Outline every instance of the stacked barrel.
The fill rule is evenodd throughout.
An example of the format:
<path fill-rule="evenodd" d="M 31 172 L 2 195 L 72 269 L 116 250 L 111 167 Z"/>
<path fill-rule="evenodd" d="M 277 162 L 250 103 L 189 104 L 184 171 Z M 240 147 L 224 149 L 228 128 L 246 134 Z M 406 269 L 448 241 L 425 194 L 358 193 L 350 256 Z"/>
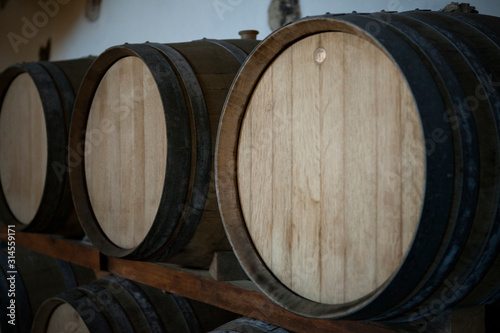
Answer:
<path fill-rule="evenodd" d="M 188 43 L 168 44 L 128 44 L 108 49 L 96 59 L 84 79 L 76 101 L 71 129 L 69 162 L 71 186 L 77 213 L 85 232 L 96 246 L 106 255 L 134 259 L 169 262 L 198 267 L 208 266 L 215 251 L 230 250 L 218 212 L 213 173 L 213 157 L 218 121 L 229 87 L 246 56 L 259 43 L 254 40 L 211 40 L 207 39 Z"/>
<path fill-rule="evenodd" d="M 118 45 L 105 51 L 92 63 L 83 79 L 61 80 L 67 68 L 50 63 L 24 64 L 5 70 L 0 88 L 0 181 L 0 217 L 5 224 L 29 225 L 26 230 L 43 231 L 55 220 L 66 220 L 72 210 L 66 173 L 68 169 L 75 210 L 86 234 L 103 255 L 207 268 L 215 252 L 233 249 L 246 273 L 264 293 L 284 308 L 306 317 L 398 321 L 417 320 L 437 310 L 497 302 L 500 298 L 500 218 L 497 210 L 500 192 L 500 19 L 484 15 L 414 11 L 402 13 L 351 14 L 310 17 L 284 26 L 260 43 L 250 40 L 207 40 L 170 44 L 147 43 Z M 95 307 L 93 293 L 106 289 L 103 281 L 47 303 L 41 326 L 60 328 L 59 316 L 73 316 L 81 329 L 93 330 L 77 310 L 79 301 Z M 104 316 L 100 322 L 112 331 L 127 321 Z M 116 301 L 127 310 L 133 294 Z M 80 80 L 81 86 L 73 104 L 71 92 Z M 124 310 L 122 318 L 142 311 Z M 126 286 L 110 278 L 105 284 Z M 69 140 L 66 135 L 71 117 Z"/>
<path fill-rule="evenodd" d="M 94 58 L 90 57 L 71 61 L 26 63 L 11 66 L 0 74 L 0 221 L 6 225 L 15 225 L 18 230 L 39 232 L 48 231 L 54 232 L 59 231 L 71 236 L 77 236 L 82 234 L 73 206 L 68 177 L 67 160 L 68 134 L 75 97 L 82 79 Z"/>
<path fill-rule="evenodd" d="M 328 15 L 304 19 L 285 26 L 264 40 L 244 64 L 230 91 L 220 123 L 216 159 L 218 201 L 225 228 L 237 257 L 251 279 L 273 300 L 290 311 L 309 317 L 384 320 L 415 320 L 451 307 L 495 303 L 500 296 L 500 222 L 498 208 L 500 189 L 500 25 L 500 18 L 474 14 L 451 14 L 423 11 L 399 13 Z"/>

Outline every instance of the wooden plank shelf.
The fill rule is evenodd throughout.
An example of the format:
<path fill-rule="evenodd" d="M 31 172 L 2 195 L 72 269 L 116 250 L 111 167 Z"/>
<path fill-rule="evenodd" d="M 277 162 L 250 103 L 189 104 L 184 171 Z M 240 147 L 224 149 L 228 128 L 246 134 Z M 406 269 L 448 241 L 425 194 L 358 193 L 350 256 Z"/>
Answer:
<path fill-rule="evenodd" d="M 100 252 L 91 246 L 79 241 L 65 239 L 54 235 L 40 234 L 21 232 L 16 231 L 15 236 L 15 240 L 16 246 L 20 246 L 42 254 L 63 260 L 85 267 L 95 270 L 101 270 L 100 261 Z M 0 240 L 7 241 L 7 228 L 3 226 L 0 226 Z"/>
<path fill-rule="evenodd" d="M 342 320 L 312 319 L 299 316 L 292 313 L 275 304 L 262 293 L 258 289 L 251 281 L 236 281 L 226 282 L 214 280 L 207 270 L 186 269 L 175 265 L 135 261 L 106 257 L 89 244 L 80 241 L 68 240 L 54 235 L 38 234 L 17 231 L 15 235 L 16 245 L 53 257 L 96 270 L 109 272 L 154 287 L 246 316 L 270 322 L 295 332 L 327 332 L 350 333 L 386 333 L 394 331 L 368 323 Z M 7 241 L 7 228 L 0 225 L 0 240 Z"/>

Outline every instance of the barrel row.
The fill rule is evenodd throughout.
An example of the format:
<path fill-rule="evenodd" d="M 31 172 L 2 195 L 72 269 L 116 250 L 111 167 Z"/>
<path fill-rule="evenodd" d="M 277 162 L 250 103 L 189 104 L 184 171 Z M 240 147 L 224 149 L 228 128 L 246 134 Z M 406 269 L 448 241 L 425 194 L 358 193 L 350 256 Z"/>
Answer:
<path fill-rule="evenodd" d="M 113 275 L 106 277 L 64 293 L 60 294 L 45 301 L 37 313 L 31 331 L 47 333 L 65 332 L 71 330 L 81 332 L 180 332 L 195 333 L 210 332 L 217 333 L 221 332 L 284 333 L 288 331 L 275 325 L 250 318 L 243 317 L 236 319 L 237 315 L 205 304 L 194 301 Z"/>
<path fill-rule="evenodd" d="M 247 274 L 274 302 L 295 313 L 310 317 L 403 321 L 419 319 L 433 313 L 438 302 L 440 309 L 497 302 L 500 294 L 498 270 L 500 248 L 498 206 L 500 195 L 499 77 L 500 19 L 484 15 L 416 11 L 400 13 L 326 15 L 299 20 L 278 30 L 262 42 L 206 40 L 174 44 L 128 44 L 108 49 L 95 60 L 83 79 L 73 110 L 67 164 L 75 208 L 84 231 L 105 255 L 140 260 L 165 261 L 204 268 L 210 261 L 214 251 L 233 249 Z M 9 106 L 2 101 L 0 135 L 7 137 L 16 131 L 2 133 L 2 118 Z M 17 100 L 6 93 L 0 101 Z"/>
<path fill-rule="evenodd" d="M 208 332 L 227 322 L 236 318 L 236 314 L 172 294 L 113 275 L 97 280 L 92 270 L 30 251 L 20 247 L 15 248 L 15 266 L 9 260 L 11 248 L 2 242 L 0 253 L 0 292 L 5 296 L 1 298 L 2 308 L 0 313 L 4 319 L 0 323 L 1 332 L 65 332 L 69 331 L 90 332 Z M 254 327 L 266 332 L 276 326 L 251 319 L 244 318 L 223 327 L 237 331 L 238 327 Z"/>
<path fill-rule="evenodd" d="M 106 255 L 140 260 L 163 261 L 201 267 L 209 265 L 215 250 L 230 250 L 218 212 L 214 183 L 213 158 L 218 120 L 228 90 L 241 64 L 258 42 L 254 40 L 215 40 L 206 39 L 189 43 L 167 44 L 128 44 L 110 48 L 97 58 L 60 63 L 38 63 L 15 65 L 6 70 L 1 76 L 0 148 L 4 169 L 0 168 L 2 187 L 0 198 L 0 217 L 4 224 L 15 224 L 19 231 L 55 231 L 74 211 L 69 186 L 73 187 L 73 200 L 81 226 L 97 247 Z M 81 86 L 75 102 L 74 93 L 76 85 Z M 71 138 L 67 136 L 71 122 Z"/>
<path fill-rule="evenodd" d="M 97 280 L 92 270 L 18 247 L 15 250 L 15 266 L 9 260 L 11 248 L 5 243 L 0 243 L 0 287 L 2 308 L 0 314 L 5 319 L 0 322 L 0 331 L 5 332 L 65 332 L 69 331 L 90 332 L 188 332 L 192 333 L 213 331 L 242 332 L 288 332 L 271 324 L 248 318 L 242 318 L 229 322 L 239 315 L 172 294 L 113 275 Z M 15 302 L 11 305 L 11 298 Z"/>
<path fill-rule="evenodd" d="M 172 294 L 113 275 L 111 275 L 90 283 L 60 294 L 45 301 L 39 309 L 33 322 L 32 332 L 56 332 L 67 331 L 115 333 L 122 332 L 183 332 L 196 333 L 207 332 L 237 317 L 235 314 Z"/>

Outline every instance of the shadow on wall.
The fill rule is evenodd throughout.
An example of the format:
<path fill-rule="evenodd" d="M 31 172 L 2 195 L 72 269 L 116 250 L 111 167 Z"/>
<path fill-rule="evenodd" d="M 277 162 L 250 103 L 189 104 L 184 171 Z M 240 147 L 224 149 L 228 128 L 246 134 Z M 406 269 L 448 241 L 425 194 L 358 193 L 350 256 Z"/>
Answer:
<path fill-rule="evenodd" d="M 0 71 L 8 66 L 18 62 L 44 60 L 50 60 L 50 50 L 68 35 L 87 10 L 85 2 L 73 0 L 41 0 L 37 1 L 23 0 L 13 1 L 1 0 L 0 15 L 0 48 L 2 52 L 0 56 Z M 98 11 L 87 9 L 94 17 L 98 18 Z M 89 1 L 89 3 L 100 3 L 100 1 Z"/>

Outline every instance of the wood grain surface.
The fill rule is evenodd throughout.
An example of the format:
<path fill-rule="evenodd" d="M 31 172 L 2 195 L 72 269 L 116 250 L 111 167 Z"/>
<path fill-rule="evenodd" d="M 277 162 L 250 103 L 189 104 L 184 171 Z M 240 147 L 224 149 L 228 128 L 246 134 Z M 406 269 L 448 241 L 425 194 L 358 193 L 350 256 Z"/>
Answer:
<path fill-rule="evenodd" d="M 420 218 L 425 184 L 425 151 L 421 125 L 416 105 L 407 83 L 396 65 L 385 53 L 368 41 L 353 34 L 337 32 L 315 34 L 297 42 L 282 52 L 264 73 L 253 92 L 242 123 L 238 149 L 237 171 L 239 195 L 245 222 L 253 242 L 265 263 L 282 283 L 300 295 L 311 300 L 331 304 L 353 301 L 375 290 L 396 272 L 410 246 Z"/>
<path fill-rule="evenodd" d="M 38 210 L 43 194 L 47 169 L 48 150 L 47 145 L 47 133 L 44 112 L 41 99 L 35 84 L 29 74 L 23 72 L 13 80 L 5 96 L 0 113 L 0 177 L 3 191 L 9 207 L 16 218 L 23 224 L 29 224 L 35 216 Z"/>
<path fill-rule="evenodd" d="M 86 179 L 90 200 L 97 219 L 104 233 L 116 245 L 125 249 L 130 249 L 140 244 L 152 226 L 160 201 L 165 177 L 167 146 L 166 126 L 162 102 L 157 86 L 148 68 L 139 58 L 130 56 L 118 60 L 105 74 L 95 94 L 90 111 L 86 134 L 87 139 L 85 165 Z"/>
<path fill-rule="evenodd" d="M 90 333 L 82 318 L 72 306 L 67 303 L 61 303 L 53 312 L 47 325 L 47 333 L 73 332 L 84 333 Z"/>

